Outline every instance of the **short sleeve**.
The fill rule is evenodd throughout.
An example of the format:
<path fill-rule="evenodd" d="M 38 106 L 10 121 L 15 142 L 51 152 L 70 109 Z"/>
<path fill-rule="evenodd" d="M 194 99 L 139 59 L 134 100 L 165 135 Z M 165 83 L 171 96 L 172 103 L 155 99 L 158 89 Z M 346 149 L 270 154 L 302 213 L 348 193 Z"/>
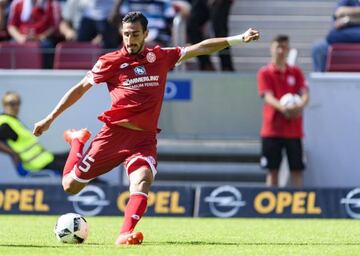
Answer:
<path fill-rule="evenodd" d="M 112 68 L 111 62 L 107 60 L 103 57 L 100 57 L 99 59 L 93 67 L 92 70 L 88 71 L 87 75 L 86 76 L 88 80 L 92 85 L 97 84 L 99 84 L 107 81 L 113 76 L 113 72 L 111 72 L 111 66 Z"/>
<path fill-rule="evenodd" d="M 171 69 L 177 64 L 180 64 L 182 55 L 185 55 L 185 48 L 179 47 L 173 47 L 171 48 L 162 48 L 164 54 L 168 64 L 170 70 Z"/>
<path fill-rule="evenodd" d="M 6 143 L 6 141 L 10 139 L 14 141 L 16 141 L 18 137 L 18 136 L 7 123 L 3 123 L 5 124 L 0 125 L 0 141 L 3 141 L 1 142 Z"/>
<path fill-rule="evenodd" d="M 11 25 L 17 27 L 19 26 L 20 17 L 20 13 L 18 11 L 18 3 L 19 2 L 15 1 L 11 3 L 10 8 L 8 20 L 8 25 Z"/>
<path fill-rule="evenodd" d="M 299 89 L 298 90 L 300 93 L 305 90 L 308 90 L 307 81 L 306 81 L 304 76 L 300 68 L 296 68 L 296 70 L 297 84 Z"/>
<path fill-rule="evenodd" d="M 258 71 L 257 76 L 258 93 L 260 97 L 263 97 L 266 92 L 273 92 L 272 84 L 270 79 L 269 76 L 268 76 L 265 68 L 262 68 Z"/>

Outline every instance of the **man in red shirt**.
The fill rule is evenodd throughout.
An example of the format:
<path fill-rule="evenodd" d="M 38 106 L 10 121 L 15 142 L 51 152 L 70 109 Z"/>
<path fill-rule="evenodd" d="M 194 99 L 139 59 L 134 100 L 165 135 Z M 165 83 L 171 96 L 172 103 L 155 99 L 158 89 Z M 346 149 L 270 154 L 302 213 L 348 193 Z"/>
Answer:
<path fill-rule="evenodd" d="M 186 47 L 163 48 L 157 47 L 149 49 L 144 47 L 145 38 L 148 34 L 147 25 L 147 20 L 141 12 L 131 12 L 122 19 L 122 33 L 124 45 L 122 49 L 102 56 L 83 80 L 69 90 L 50 114 L 34 126 L 34 134 L 38 136 L 48 129 L 54 120 L 65 110 L 77 101 L 88 90 L 95 84 L 106 82 L 112 101 L 111 109 L 103 113 L 99 119 L 105 123 L 101 130 L 96 136 L 85 154 L 81 154 L 83 146 L 90 136 L 89 132 L 85 129 L 79 130 L 69 130 L 65 132 L 65 138 L 71 145 L 71 150 L 63 174 L 63 189 L 70 194 L 76 194 L 91 180 L 100 175 L 109 171 L 123 162 L 129 177 L 130 185 L 130 197 L 125 211 L 124 222 L 115 244 L 140 244 L 144 238 L 141 232 L 133 232 L 135 226 L 145 212 L 147 205 L 147 195 L 156 173 L 156 134 L 158 130 L 157 125 L 162 104 L 167 73 L 178 63 L 199 55 L 212 53 L 242 42 L 250 42 L 259 38 L 259 34 L 256 30 L 250 29 L 243 34 L 231 37 L 208 39 L 198 44 Z M 81 160 L 77 159 L 80 154 Z"/>
<path fill-rule="evenodd" d="M 8 29 L 10 34 L 16 42 L 21 43 L 28 41 L 41 41 L 47 39 L 54 33 L 58 26 L 60 22 L 60 7 L 57 1 L 53 0 L 42 1 L 32 0 L 17 0 L 12 3 L 9 15 L 8 25 Z"/>
<path fill-rule="evenodd" d="M 262 129 L 261 127 L 262 148 L 261 166 L 268 169 L 267 182 L 269 186 L 278 186 L 278 173 L 282 157 L 282 151 L 285 149 L 288 159 L 291 172 L 291 180 L 294 187 L 301 187 L 303 182 L 302 173 L 304 169 L 302 142 L 303 133 L 302 120 L 302 112 L 307 103 L 309 98 L 308 89 L 305 83 L 304 77 L 300 69 L 295 66 L 289 66 L 286 62 L 289 49 L 289 38 L 285 35 L 280 35 L 275 37 L 271 44 L 271 63 L 263 67 L 259 70 L 257 75 L 259 95 L 264 99 Z M 299 102 L 295 104 L 287 104 L 279 100 L 287 93 L 300 96 Z"/>

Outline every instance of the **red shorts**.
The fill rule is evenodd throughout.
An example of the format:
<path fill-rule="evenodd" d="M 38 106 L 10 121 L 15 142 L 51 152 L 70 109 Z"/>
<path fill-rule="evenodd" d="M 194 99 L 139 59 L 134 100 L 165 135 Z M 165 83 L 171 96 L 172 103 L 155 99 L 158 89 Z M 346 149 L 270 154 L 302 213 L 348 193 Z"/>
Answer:
<path fill-rule="evenodd" d="M 111 170 L 115 167 L 122 163 L 124 163 L 127 173 L 129 169 L 132 171 L 134 166 L 139 166 L 148 165 L 155 177 L 157 164 L 156 137 L 156 133 L 152 133 L 144 131 L 137 131 L 121 127 L 117 125 L 107 125 L 105 124 L 99 133 L 94 138 L 87 151 L 79 162 L 71 172 L 71 176 L 76 180 L 83 183 L 86 183 L 95 178 Z"/>

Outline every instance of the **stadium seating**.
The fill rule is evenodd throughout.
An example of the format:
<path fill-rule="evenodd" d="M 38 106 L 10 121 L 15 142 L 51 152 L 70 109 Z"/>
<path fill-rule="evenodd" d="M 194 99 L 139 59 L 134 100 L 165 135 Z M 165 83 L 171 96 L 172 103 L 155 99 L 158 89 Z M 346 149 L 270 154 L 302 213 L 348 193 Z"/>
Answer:
<path fill-rule="evenodd" d="M 0 68 L 7 69 L 42 69 L 42 62 L 41 49 L 39 43 L 35 42 L 27 42 L 23 44 L 19 44 L 15 42 L 0 42 Z"/>
<path fill-rule="evenodd" d="M 360 72 L 360 44 L 332 44 L 328 49 L 328 55 L 326 67 L 327 72 Z"/>
<path fill-rule="evenodd" d="M 260 186 L 264 184 L 265 180 L 265 171 L 261 169 L 259 164 L 260 152 L 260 145 L 258 141 L 231 140 L 207 140 L 205 141 L 191 140 L 158 139 L 158 171 L 156 184 L 160 184 L 179 183 L 184 184 L 189 183 L 193 184 L 198 183 L 217 184 L 222 183 L 243 184 Z"/>
<path fill-rule="evenodd" d="M 9 33 L 8 35 L 7 31 L 3 30 L 0 30 L 0 41 L 5 41 L 9 40 Z"/>
<path fill-rule="evenodd" d="M 54 69 L 90 69 L 94 64 L 101 53 L 101 49 L 99 46 L 92 44 L 88 42 L 62 42 L 57 44 L 55 51 L 54 65 Z"/>
<path fill-rule="evenodd" d="M 239 72 L 255 72 L 262 66 L 270 61 L 270 53 L 269 49 L 270 43 L 274 36 L 278 34 L 286 34 L 290 36 L 291 47 L 298 49 L 298 58 L 297 63 L 305 73 L 312 71 L 311 48 L 312 43 L 318 40 L 325 38 L 331 26 L 331 17 L 337 2 L 333 0 L 300 0 L 296 1 L 290 0 L 238 0 L 233 2 L 229 19 L 229 34 L 234 35 L 251 27 L 258 29 L 261 34 L 261 38 L 258 42 L 251 44 L 244 44 L 232 47 L 232 51 L 235 69 Z M 215 64 L 218 60 L 215 53 L 212 57 Z"/>

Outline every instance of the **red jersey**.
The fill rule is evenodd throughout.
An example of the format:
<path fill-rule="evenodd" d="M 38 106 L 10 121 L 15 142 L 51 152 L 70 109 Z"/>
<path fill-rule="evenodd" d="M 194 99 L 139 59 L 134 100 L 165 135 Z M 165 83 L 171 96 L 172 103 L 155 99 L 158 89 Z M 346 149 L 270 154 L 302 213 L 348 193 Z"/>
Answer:
<path fill-rule="evenodd" d="M 278 69 L 275 64 L 269 64 L 259 69 L 257 76 L 259 96 L 263 97 L 266 92 L 271 92 L 278 100 L 287 93 L 297 94 L 301 94 L 303 90 L 307 90 L 304 77 L 301 71 L 298 67 L 288 66 L 287 64 L 285 71 L 283 72 Z M 292 119 L 288 119 L 280 112 L 268 104 L 265 103 L 263 107 L 263 119 L 261 131 L 260 133 L 262 137 L 298 138 L 302 138 L 303 136 L 302 116 Z"/>
<path fill-rule="evenodd" d="M 112 104 L 111 109 L 103 113 L 98 119 L 104 122 L 113 124 L 130 123 L 147 131 L 156 132 L 164 94 L 167 74 L 175 65 L 183 54 L 183 48 L 178 47 L 174 48 L 160 48 L 158 46 L 152 49 L 146 48 L 140 53 L 135 55 L 130 55 L 124 47 L 117 51 L 101 56 L 91 71 L 87 72 L 87 77 L 90 83 L 95 84 L 106 82 L 111 96 Z"/>
<path fill-rule="evenodd" d="M 22 34 L 28 34 L 33 32 L 36 36 L 44 32 L 53 27 L 56 29 L 60 22 L 60 7 L 57 1 L 51 0 L 44 1 L 44 3 L 40 5 L 36 5 L 32 6 L 30 11 L 29 16 L 23 15 L 24 10 L 25 2 L 24 0 L 16 0 L 12 2 L 9 14 L 8 26 L 9 25 L 15 26 Z"/>

